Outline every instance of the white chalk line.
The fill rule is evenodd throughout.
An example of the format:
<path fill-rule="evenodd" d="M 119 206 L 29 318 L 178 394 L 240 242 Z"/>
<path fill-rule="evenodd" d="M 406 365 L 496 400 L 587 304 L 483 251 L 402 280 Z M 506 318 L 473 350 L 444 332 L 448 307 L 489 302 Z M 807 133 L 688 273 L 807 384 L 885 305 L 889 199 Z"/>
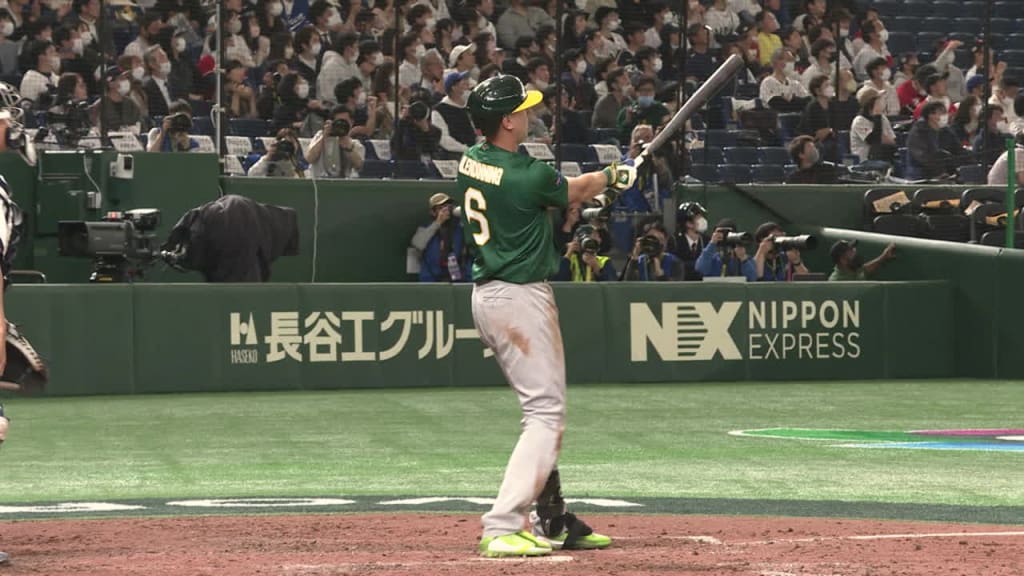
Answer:
<path fill-rule="evenodd" d="M 689 541 L 703 544 L 720 545 L 724 543 L 715 537 L 703 535 L 658 535 L 660 536 L 646 537 L 616 536 L 612 536 L 613 542 L 618 541 L 634 541 L 665 540 L 674 540 Z"/>
<path fill-rule="evenodd" d="M 765 545 L 777 543 L 805 543 L 829 541 L 841 541 L 845 540 L 858 541 L 892 540 L 907 539 L 932 539 L 955 538 L 979 538 L 1024 537 L 1024 531 L 996 531 L 994 532 L 965 532 L 931 533 L 885 534 L 837 536 L 830 536 L 799 538 L 786 538 L 736 542 L 728 542 L 727 545 Z"/>
<path fill-rule="evenodd" d="M 538 557 L 472 558 L 464 560 L 434 561 L 370 562 L 360 562 L 313 564 L 283 564 L 282 569 L 288 572 L 335 572 L 344 570 L 365 569 L 392 569 L 415 568 L 442 566 L 478 566 L 482 563 L 511 563 L 515 564 L 526 563 L 565 563 L 574 561 L 573 556 L 560 555 Z"/>

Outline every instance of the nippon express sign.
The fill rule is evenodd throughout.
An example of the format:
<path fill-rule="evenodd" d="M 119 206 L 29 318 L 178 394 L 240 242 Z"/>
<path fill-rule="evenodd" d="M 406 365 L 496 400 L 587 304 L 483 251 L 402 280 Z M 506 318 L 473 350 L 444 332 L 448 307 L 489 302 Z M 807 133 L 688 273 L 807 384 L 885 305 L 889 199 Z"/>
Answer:
<path fill-rule="evenodd" d="M 710 302 L 666 302 L 652 306 L 646 303 L 630 303 L 630 360 L 635 363 L 656 360 L 672 362 L 723 360 L 811 360 L 856 359 L 861 357 L 861 302 L 857 299 L 835 300 L 765 300 Z"/>

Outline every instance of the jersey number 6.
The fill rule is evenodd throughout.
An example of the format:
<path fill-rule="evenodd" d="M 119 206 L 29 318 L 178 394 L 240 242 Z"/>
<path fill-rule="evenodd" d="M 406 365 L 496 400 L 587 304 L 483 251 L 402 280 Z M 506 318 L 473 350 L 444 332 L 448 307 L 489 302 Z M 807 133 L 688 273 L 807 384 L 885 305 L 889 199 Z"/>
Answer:
<path fill-rule="evenodd" d="M 475 188 L 467 188 L 465 192 L 465 210 L 468 220 L 477 223 L 480 231 L 473 234 L 473 238 L 477 246 L 483 246 L 490 240 L 490 233 L 489 224 L 484 213 L 487 207 L 486 200 L 481 191 Z"/>

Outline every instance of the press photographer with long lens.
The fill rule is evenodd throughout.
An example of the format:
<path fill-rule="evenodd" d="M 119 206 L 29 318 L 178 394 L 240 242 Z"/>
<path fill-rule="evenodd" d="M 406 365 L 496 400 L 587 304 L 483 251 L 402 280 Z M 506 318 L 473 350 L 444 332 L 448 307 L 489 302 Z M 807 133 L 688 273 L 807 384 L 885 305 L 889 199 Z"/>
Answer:
<path fill-rule="evenodd" d="M 331 111 L 331 117 L 313 138 L 308 149 L 307 158 L 315 178 L 335 178 L 358 177 L 364 163 L 365 151 L 363 144 L 349 136 L 352 124 L 351 112 L 343 106 L 336 106 Z"/>
<path fill-rule="evenodd" d="M 420 282 L 472 282 L 472 260 L 466 248 L 460 210 L 449 196 L 443 193 L 436 193 L 430 197 L 429 204 L 432 221 L 426 226 L 419 227 L 411 241 L 410 260 L 418 262 L 418 271 L 412 261 L 408 263 L 410 273 L 418 273 Z"/>
<path fill-rule="evenodd" d="M 658 281 L 683 280 L 683 264 L 674 254 L 666 251 L 668 243 L 668 235 L 663 225 L 659 222 L 653 222 L 644 226 L 642 232 L 637 238 L 632 252 L 624 268 L 621 280 L 630 281 Z"/>
<path fill-rule="evenodd" d="M 302 157 L 301 148 L 293 129 L 285 128 L 278 131 L 275 141 L 268 146 L 267 153 L 261 157 L 248 171 L 248 177 L 270 177 L 305 178 L 305 170 L 308 166 Z"/>
<path fill-rule="evenodd" d="M 556 281 L 587 282 L 616 281 L 617 277 L 616 272 L 610 258 L 599 254 L 601 247 L 601 238 L 599 230 L 595 226 L 588 224 L 584 224 L 576 228 L 573 238 L 566 246 L 566 250 L 560 263 L 560 270 L 552 279 Z"/>
<path fill-rule="evenodd" d="M 808 236 L 786 237 L 785 233 L 779 225 L 773 222 L 767 222 L 758 227 L 755 233 L 755 240 L 758 244 L 758 249 L 754 259 L 756 271 L 756 279 L 760 281 L 792 281 L 794 274 L 808 274 L 809 270 L 802 261 L 801 248 L 814 249 L 816 242 L 813 237 Z"/>
<path fill-rule="evenodd" d="M 745 277 L 747 281 L 756 281 L 757 275 L 754 260 L 748 256 L 747 245 L 752 241 L 749 233 L 738 232 L 736 223 L 730 219 L 723 219 L 716 225 L 709 241 L 696 261 L 695 268 L 704 278 L 727 277 Z"/>
<path fill-rule="evenodd" d="M 192 125 L 191 117 L 186 112 L 176 112 L 165 117 L 160 128 L 155 130 L 155 136 L 150 138 L 147 152 L 185 152 L 198 151 L 199 143 L 189 135 Z"/>

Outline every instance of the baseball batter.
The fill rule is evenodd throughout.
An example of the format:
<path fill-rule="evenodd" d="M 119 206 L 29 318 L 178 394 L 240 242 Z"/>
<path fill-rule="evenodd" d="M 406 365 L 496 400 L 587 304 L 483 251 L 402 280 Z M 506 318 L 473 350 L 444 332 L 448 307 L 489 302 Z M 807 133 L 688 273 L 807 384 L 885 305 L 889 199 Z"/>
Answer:
<path fill-rule="evenodd" d="M 481 83 L 470 93 L 468 105 L 475 124 L 486 140 L 468 149 L 459 162 L 458 186 L 463 190 L 466 243 L 474 255 L 472 309 L 475 325 L 484 343 L 493 350 L 502 370 L 519 399 L 523 415 L 521 435 L 509 461 L 494 507 L 483 516 L 483 537 L 479 545 L 480 554 L 490 557 L 546 555 L 554 548 L 575 549 L 605 548 L 612 539 L 593 532 L 587 525 L 566 510 L 556 466 L 566 417 L 566 379 L 563 347 L 556 303 L 547 279 L 558 271 L 559 256 L 555 249 L 547 207 L 561 208 L 593 200 L 611 201 L 607 196 L 599 198 L 609 188 L 625 190 L 637 179 L 634 167 L 614 165 L 576 178 L 566 178 L 547 164 L 518 153 L 518 145 L 527 137 L 527 109 L 542 101 L 541 93 L 527 90 L 515 76 L 496 76 Z M 529 509 L 536 500 L 537 508 L 532 531 L 527 530 Z"/>

